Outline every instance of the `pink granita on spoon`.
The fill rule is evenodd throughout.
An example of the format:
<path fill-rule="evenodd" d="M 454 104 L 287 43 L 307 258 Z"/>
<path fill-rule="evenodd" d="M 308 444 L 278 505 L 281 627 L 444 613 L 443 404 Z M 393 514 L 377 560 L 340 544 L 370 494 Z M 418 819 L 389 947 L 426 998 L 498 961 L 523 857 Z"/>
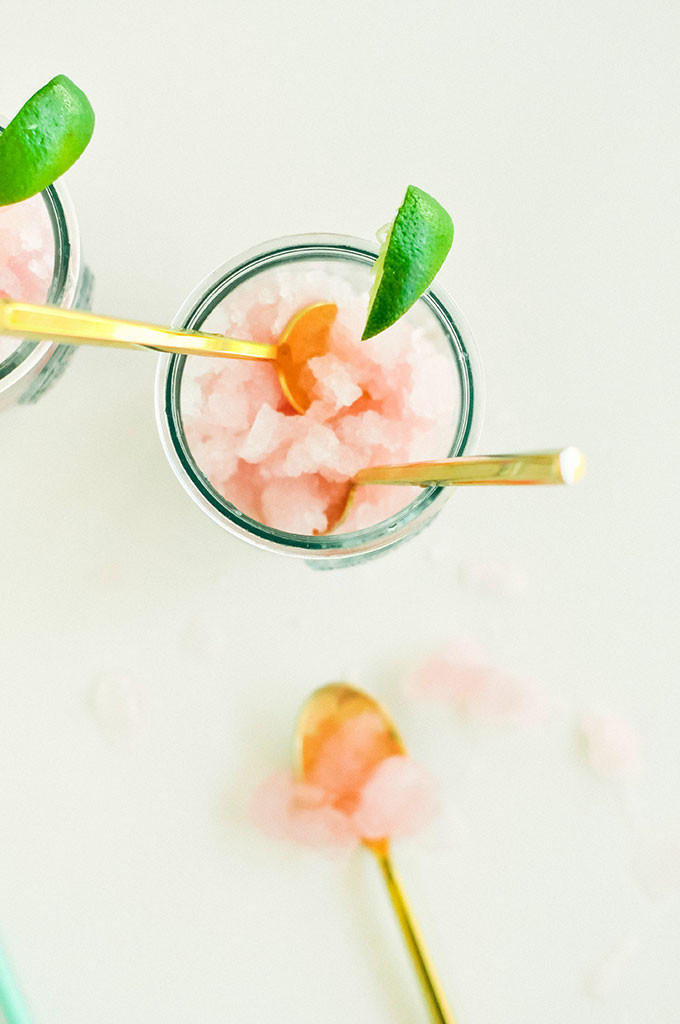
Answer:
<path fill-rule="evenodd" d="M 265 834 L 315 847 L 347 847 L 365 840 L 402 837 L 414 834 L 429 821 L 437 808 L 433 782 L 426 771 L 406 755 L 395 755 L 384 743 L 384 721 L 376 714 L 368 712 L 350 718 L 335 730 L 322 738 L 311 781 L 301 782 L 290 772 L 279 772 L 266 779 L 255 793 L 251 809 L 252 820 Z"/>

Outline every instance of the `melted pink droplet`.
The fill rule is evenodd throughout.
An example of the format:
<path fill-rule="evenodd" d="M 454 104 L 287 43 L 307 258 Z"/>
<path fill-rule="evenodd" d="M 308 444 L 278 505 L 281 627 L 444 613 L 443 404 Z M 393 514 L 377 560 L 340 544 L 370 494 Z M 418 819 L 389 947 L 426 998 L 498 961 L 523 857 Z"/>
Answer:
<path fill-rule="evenodd" d="M 543 719 L 549 711 L 549 703 L 534 687 L 494 667 L 483 650 L 474 640 L 464 639 L 449 646 L 445 651 L 431 656 L 414 672 L 406 687 L 413 699 L 437 701 L 450 704 L 458 713 L 485 719 L 500 719 L 522 724 L 532 724 Z"/>
<path fill-rule="evenodd" d="M 519 724 L 535 724 L 545 719 L 550 711 L 549 702 L 528 683 L 498 670 L 493 669 L 488 673 L 484 705 L 485 713 L 492 717 L 501 718 Z"/>
<path fill-rule="evenodd" d="M 358 805 L 352 817 L 353 825 L 360 836 L 367 839 L 376 839 L 400 837 L 412 835 L 421 829 L 435 814 L 437 807 L 434 783 L 428 773 L 411 759 L 405 756 L 392 756 L 382 761 L 362 789 Z"/>
<path fill-rule="evenodd" d="M 472 706 L 482 698 L 489 666 L 486 656 L 482 649 L 472 641 L 462 640 L 452 645 L 443 652 L 432 655 L 418 668 L 409 681 L 408 691 L 414 698 L 446 702 L 450 702 L 461 712 L 467 706 Z"/>
<path fill-rule="evenodd" d="M 640 776 L 642 769 L 641 742 L 638 732 L 629 724 L 606 712 L 593 711 L 582 717 L 579 729 L 588 762 L 594 773 L 605 779 L 623 783 L 632 782 Z"/>

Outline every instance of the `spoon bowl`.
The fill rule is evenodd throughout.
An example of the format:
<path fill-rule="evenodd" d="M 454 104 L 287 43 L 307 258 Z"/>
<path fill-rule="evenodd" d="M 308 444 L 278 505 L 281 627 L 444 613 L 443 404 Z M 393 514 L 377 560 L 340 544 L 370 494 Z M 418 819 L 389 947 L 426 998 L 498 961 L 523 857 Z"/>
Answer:
<path fill-rule="evenodd" d="M 302 414 L 311 406 L 315 378 L 308 365 L 308 360 L 326 353 L 331 328 L 337 314 L 337 306 L 333 303 L 319 303 L 308 306 L 293 315 L 276 344 L 265 344 L 208 333 L 175 329 L 77 311 L 0 299 L 0 333 L 26 339 L 58 341 L 69 344 L 85 344 L 132 349 L 147 349 L 178 354 L 270 361 L 275 365 L 284 395 L 296 411 Z"/>
<path fill-rule="evenodd" d="M 295 768 L 297 776 L 303 781 L 313 778 L 317 759 L 326 740 L 350 719 L 369 713 L 377 717 L 383 727 L 375 742 L 381 759 L 407 753 L 404 745 L 387 711 L 372 697 L 346 683 L 337 682 L 327 685 L 315 691 L 304 704 L 299 715 L 295 736 Z M 374 846 L 374 842 L 365 840 L 363 845 Z"/>
<path fill-rule="evenodd" d="M 292 406 L 299 412 L 304 413 L 310 406 L 316 379 L 309 366 L 309 361 L 313 358 L 325 355 L 328 349 L 330 331 L 338 312 L 337 304 L 332 303 L 320 303 L 304 307 L 290 319 L 280 337 L 276 349 L 275 364 L 283 391 Z"/>

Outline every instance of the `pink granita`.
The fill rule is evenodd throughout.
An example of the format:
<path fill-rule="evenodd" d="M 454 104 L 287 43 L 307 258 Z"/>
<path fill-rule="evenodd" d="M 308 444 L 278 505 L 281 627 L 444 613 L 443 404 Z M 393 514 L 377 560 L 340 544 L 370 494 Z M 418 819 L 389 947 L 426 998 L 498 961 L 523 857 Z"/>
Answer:
<path fill-rule="evenodd" d="M 383 717 L 373 712 L 365 712 L 349 719 L 321 739 L 310 777 L 304 782 L 296 780 L 292 772 L 279 772 L 266 779 L 256 792 L 250 813 L 255 824 L 268 835 L 315 847 L 347 847 L 359 842 L 411 836 L 425 825 L 435 812 L 437 805 L 433 781 L 425 770 L 406 755 L 394 754 L 393 740 L 386 741 Z"/>
<path fill-rule="evenodd" d="M 448 457 L 458 416 L 459 390 L 456 367 L 448 343 L 430 311 L 420 303 L 390 329 L 368 341 L 360 341 L 366 318 L 371 280 L 369 267 L 348 265 L 341 272 L 318 261 L 265 270 L 238 286 L 209 317 L 202 329 L 266 343 L 276 342 L 291 316 L 303 307 L 318 302 L 336 302 L 338 309 L 327 355 L 309 361 L 316 380 L 315 399 L 305 415 L 296 414 L 285 398 L 272 365 L 245 361 L 188 359 L 183 381 L 182 408 L 185 433 L 197 465 L 220 494 L 246 515 L 281 531 L 309 535 L 326 531 L 329 511 L 358 469 L 368 466 Z M 375 486 L 359 488 L 343 531 L 358 530 L 381 521 L 396 513 L 420 492 L 415 488 Z"/>
<path fill-rule="evenodd" d="M 43 304 L 47 299 L 54 270 L 54 238 L 52 225 L 46 205 L 40 194 L 17 204 L 0 207 L 0 297 Z M 16 339 L 0 336 L 0 361 L 10 355 L 19 345 Z"/>

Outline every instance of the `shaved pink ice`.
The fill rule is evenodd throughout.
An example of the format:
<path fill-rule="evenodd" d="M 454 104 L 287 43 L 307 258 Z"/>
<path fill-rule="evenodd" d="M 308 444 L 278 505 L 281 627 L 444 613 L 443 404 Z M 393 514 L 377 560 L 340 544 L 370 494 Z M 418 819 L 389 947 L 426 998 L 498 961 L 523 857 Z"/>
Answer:
<path fill-rule="evenodd" d="M 335 272 L 318 266 L 301 270 L 289 267 L 266 271 L 238 287 L 211 316 L 204 329 L 266 343 L 276 342 L 290 317 L 302 307 L 320 301 L 335 301 L 339 308 L 327 354 L 309 361 L 316 380 L 315 400 L 304 417 L 294 412 L 284 397 L 273 365 L 233 360 L 188 360 L 182 399 L 184 431 L 198 466 L 222 496 L 250 517 L 282 531 L 309 534 L 326 530 L 328 508 L 345 492 L 347 481 L 361 468 L 372 465 L 447 457 L 451 446 L 458 401 L 454 362 L 430 313 L 407 317 L 373 340 L 360 341 L 366 317 L 370 279 L 368 268 Z M 343 531 L 360 529 L 390 517 L 421 492 L 416 487 L 360 487 Z"/>
<path fill-rule="evenodd" d="M 279 772 L 266 779 L 255 793 L 251 808 L 251 819 L 266 835 L 316 847 L 347 847 L 364 840 L 401 837 L 414 834 L 431 818 L 436 809 L 433 782 L 427 773 L 407 756 L 385 756 L 379 737 L 383 720 L 369 712 L 350 719 L 324 741 L 315 763 L 314 782 L 299 782 L 291 772 Z"/>
<path fill-rule="evenodd" d="M 431 780 L 423 768 L 409 758 L 402 756 L 393 756 L 384 760 L 371 776 L 361 791 L 358 805 L 352 817 L 352 821 L 358 834 L 365 839 L 379 839 L 385 837 L 400 837 L 414 834 L 427 824 L 436 811 L 437 806 Z"/>
<path fill-rule="evenodd" d="M 251 808 L 251 819 L 266 834 L 275 838 L 285 839 L 311 846 L 342 846 L 354 844 L 357 838 L 347 815 L 333 807 L 323 789 L 297 781 L 290 770 L 274 774 L 265 780 L 255 793 Z"/>
<path fill-rule="evenodd" d="M 348 719 L 322 738 L 321 751 L 315 758 L 307 773 L 309 781 L 327 793 L 335 806 L 351 815 L 358 805 L 360 794 L 382 761 L 393 754 L 394 748 L 390 739 L 385 737 L 384 722 L 379 712 L 366 711 Z"/>
<path fill-rule="evenodd" d="M 38 195 L 17 204 L 0 207 L 0 297 L 36 303 L 44 303 L 48 296 L 54 268 L 54 241 L 52 225 L 43 197 Z M 17 348 L 19 343 L 16 339 L 0 336 L 0 361 L 8 356 Z"/>
<path fill-rule="evenodd" d="M 463 639 L 452 644 L 446 649 L 427 658 L 415 671 L 407 682 L 407 689 L 412 698 L 449 704 L 457 713 L 471 717 L 489 720 L 507 720 L 523 724 L 532 724 L 543 719 L 550 709 L 545 697 L 529 684 L 495 667 L 484 650 L 472 639 Z"/>

